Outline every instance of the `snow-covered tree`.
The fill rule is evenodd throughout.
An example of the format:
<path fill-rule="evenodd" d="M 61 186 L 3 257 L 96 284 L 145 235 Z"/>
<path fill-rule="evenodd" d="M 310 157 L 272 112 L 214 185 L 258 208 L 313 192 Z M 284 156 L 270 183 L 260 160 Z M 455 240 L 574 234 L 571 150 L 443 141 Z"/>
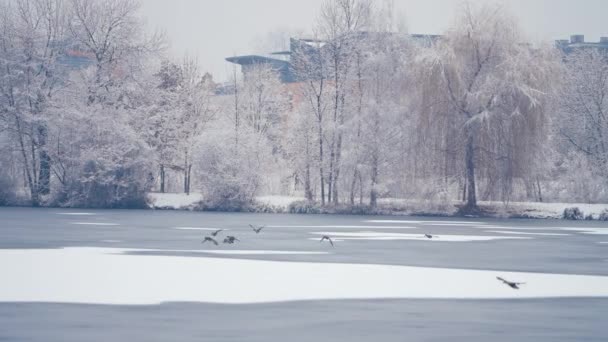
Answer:
<path fill-rule="evenodd" d="M 65 66 L 58 63 L 58 59 L 65 51 L 65 22 L 66 10 L 63 2 L 47 0 L 21 0 L 0 2 L 0 114 L 7 130 L 15 143 L 14 147 L 20 155 L 23 171 L 26 177 L 32 204 L 36 206 L 40 204 L 41 196 L 49 193 L 51 185 L 51 161 L 48 151 L 49 128 L 48 124 L 51 119 L 49 109 L 56 93 L 62 88 L 62 81 L 66 75 Z"/>
<path fill-rule="evenodd" d="M 318 21 L 318 30 L 324 42 L 323 50 L 326 61 L 328 76 L 332 94 L 330 107 L 328 109 L 331 122 L 329 144 L 329 163 L 327 180 L 328 186 L 328 202 L 339 203 L 339 184 L 342 160 L 342 153 L 344 137 L 344 125 L 350 118 L 347 107 L 350 102 L 348 89 L 352 80 L 352 68 L 355 55 L 355 47 L 360 38 L 360 33 L 369 29 L 372 13 L 372 5 L 370 1 L 364 0 L 328 0 L 322 7 Z"/>
<path fill-rule="evenodd" d="M 572 150 L 585 156 L 598 174 L 608 180 L 608 120 L 606 116 L 608 112 L 608 56 L 605 52 L 595 49 L 580 49 L 567 54 L 565 58 L 563 85 L 558 97 L 560 117 L 557 121 L 559 135 Z"/>
<path fill-rule="evenodd" d="M 184 177 L 184 193 L 189 194 L 191 190 L 191 179 L 193 163 L 193 152 L 197 139 L 202 135 L 209 122 L 215 119 L 218 110 L 213 100 L 215 86 L 212 76 L 208 73 L 201 75 L 197 62 L 195 60 L 185 57 L 183 64 L 184 83 L 180 96 L 180 101 L 179 106 L 180 114 L 177 122 L 179 125 L 178 131 L 179 151 L 181 155 L 182 165 L 182 169 Z"/>
<path fill-rule="evenodd" d="M 433 89 L 438 91 L 436 103 L 448 102 L 449 106 L 445 116 L 437 118 L 437 122 L 447 123 L 461 132 L 457 148 L 464 151 L 464 161 L 467 201 L 464 211 L 477 211 L 478 177 L 483 174 L 482 165 L 498 162 L 498 169 L 493 171 L 503 173 L 500 179 L 511 179 L 517 171 L 515 163 L 523 168 L 524 163 L 517 163 L 535 152 L 546 121 L 543 105 L 548 96 L 547 88 L 551 82 L 554 61 L 549 51 L 526 44 L 517 24 L 503 6 L 483 5 L 477 7 L 465 4 L 455 24 L 446 35 L 430 48 L 423 51 L 419 57 L 421 71 L 426 69 L 425 79 L 439 84 Z M 425 115 L 432 115 L 436 113 L 431 106 Z"/>

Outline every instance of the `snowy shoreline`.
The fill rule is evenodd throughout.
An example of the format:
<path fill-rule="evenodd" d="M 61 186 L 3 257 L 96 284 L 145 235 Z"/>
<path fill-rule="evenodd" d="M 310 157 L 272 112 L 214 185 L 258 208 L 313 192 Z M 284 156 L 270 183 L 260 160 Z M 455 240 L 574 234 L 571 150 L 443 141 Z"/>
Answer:
<path fill-rule="evenodd" d="M 243 208 L 242 212 L 265 213 L 319 214 L 364 215 L 439 217 L 463 217 L 457 213 L 459 202 L 437 205 L 402 199 L 380 199 L 377 208 L 373 209 L 366 206 L 357 206 L 343 205 L 322 207 L 316 203 L 306 203 L 304 198 L 287 196 L 260 196 L 255 199 L 255 204 L 247 208 Z M 484 213 L 478 217 L 488 218 L 535 219 L 562 219 L 564 209 L 574 207 L 581 209 L 585 216 L 590 215 L 597 221 L 602 212 L 608 209 L 608 204 L 561 203 L 511 202 L 507 204 L 500 202 L 480 202 L 479 204 Z M 187 194 L 172 194 L 149 193 L 148 198 L 150 202 L 149 207 L 156 210 L 177 210 L 206 211 L 198 208 L 198 202 L 202 200 L 202 195 L 198 193 Z M 305 210 L 301 210 L 300 205 L 306 205 Z"/>

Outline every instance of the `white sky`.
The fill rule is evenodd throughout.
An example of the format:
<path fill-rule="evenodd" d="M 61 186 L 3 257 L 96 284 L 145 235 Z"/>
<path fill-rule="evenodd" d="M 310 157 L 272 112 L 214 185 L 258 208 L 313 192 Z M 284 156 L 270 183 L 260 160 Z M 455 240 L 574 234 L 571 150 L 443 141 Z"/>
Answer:
<path fill-rule="evenodd" d="M 198 58 L 203 70 L 211 72 L 216 80 L 222 81 L 230 74 L 231 68 L 230 64 L 224 61 L 224 57 L 253 53 L 260 40 L 270 32 L 284 30 L 309 32 L 314 23 L 318 10 L 325 0 L 142 0 L 142 13 L 151 29 L 163 29 L 171 42 L 170 54 L 178 58 L 186 53 Z M 572 34 L 586 34 L 586 41 L 595 41 L 604 35 L 608 36 L 608 21 L 606 15 L 608 8 L 608 0 L 503 0 L 520 20 L 522 27 L 532 40 L 543 40 L 566 39 Z M 438 34 L 448 27 L 461 0 L 394 0 L 398 11 L 405 14 L 409 33 Z M 472 2 L 480 2 L 489 0 L 472 0 Z"/>

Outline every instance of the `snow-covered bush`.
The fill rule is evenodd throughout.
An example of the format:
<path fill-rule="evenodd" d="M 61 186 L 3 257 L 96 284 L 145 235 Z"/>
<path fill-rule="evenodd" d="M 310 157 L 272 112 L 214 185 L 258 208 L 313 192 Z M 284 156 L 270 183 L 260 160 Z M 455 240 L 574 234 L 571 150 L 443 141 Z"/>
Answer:
<path fill-rule="evenodd" d="M 146 208 L 146 191 L 148 191 L 152 166 L 151 152 L 143 140 L 129 123 L 129 112 L 121 109 L 112 109 L 101 106 L 86 106 L 76 110 L 66 113 L 65 128 L 73 132 L 72 136 L 61 137 L 62 147 L 51 154 L 56 162 L 66 166 L 66 171 L 59 179 L 61 185 L 54 193 L 50 204 L 65 207 L 119 208 Z"/>
<path fill-rule="evenodd" d="M 603 221 L 608 221 L 608 209 L 606 209 L 600 213 L 598 217 L 598 220 Z"/>
<path fill-rule="evenodd" d="M 304 214 L 317 214 L 321 213 L 321 210 L 318 204 L 308 201 L 297 201 L 289 204 L 288 211 L 289 213 Z"/>
<path fill-rule="evenodd" d="M 583 212 L 577 207 L 572 207 L 564 209 L 563 216 L 562 214 L 563 219 L 574 220 L 581 220 L 585 217 L 584 216 Z"/>
<path fill-rule="evenodd" d="M 204 137 L 198 145 L 198 150 L 195 158 L 198 165 L 197 170 L 197 176 L 203 197 L 200 207 L 204 210 L 239 211 L 252 204 L 261 181 L 261 164 L 255 152 L 250 151 L 256 143 L 254 137 L 246 134 L 239 135 L 238 150 L 233 136 L 228 132 L 215 131 Z"/>

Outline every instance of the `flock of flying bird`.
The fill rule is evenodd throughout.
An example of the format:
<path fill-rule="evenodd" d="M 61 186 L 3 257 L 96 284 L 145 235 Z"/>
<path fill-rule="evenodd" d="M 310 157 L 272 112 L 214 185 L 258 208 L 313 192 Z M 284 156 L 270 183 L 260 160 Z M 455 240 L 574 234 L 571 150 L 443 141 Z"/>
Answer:
<path fill-rule="evenodd" d="M 211 232 L 210 236 L 205 236 L 201 243 L 210 242 L 217 246 L 220 245 L 216 239 L 220 232 L 224 231 L 224 229 L 219 229 Z M 497 280 L 512 288 L 512 289 L 519 290 L 520 288 L 519 286 L 526 283 L 520 282 L 515 282 L 509 281 L 501 277 L 496 277 Z M 229 235 L 224 238 L 223 243 L 226 244 L 233 244 L 237 241 L 241 241 L 234 236 Z M 258 226 L 249 224 L 250 228 L 258 235 L 266 226 Z M 335 247 L 334 243 L 330 236 L 326 235 L 323 235 L 320 240 L 320 242 L 328 241 L 332 247 Z M 428 239 L 440 238 L 438 236 L 425 233 L 424 236 Z"/>
<path fill-rule="evenodd" d="M 220 232 L 224 231 L 224 229 L 218 229 L 210 233 L 210 236 L 205 236 L 201 243 L 210 242 L 217 246 L 220 244 L 216 239 Z M 223 243 L 226 244 L 233 244 L 237 241 L 241 241 L 235 237 L 229 235 L 224 238 Z M 266 226 L 258 226 L 250 224 L 249 225 L 256 234 L 259 234 Z M 319 242 L 327 241 L 335 248 L 332 238 L 324 234 Z M 425 234 L 428 238 L 432 238 L 429 234 Z"/>
<path fill-rule="evenodd" d="M 202 242 L 202 243 L 209 242 L 213 243 L 215 246 L 219 245 L 218 241 L 216 239 L 219 233 L 225 230 L 223 229 L 219 229 L 214 231 L 209 235 L 211 236 L 205 236 Z M 240 240 L 234 236 L 229 235 L 224 238 L 223 243 L 226 244 L 233 244 L 237 241 L 241 242 L 240 241 Z M 256 234 L 258 234 L 266 227 L 264 226 L 256 226 L 249 224 L 251 225 L 249 225 Z"/>

